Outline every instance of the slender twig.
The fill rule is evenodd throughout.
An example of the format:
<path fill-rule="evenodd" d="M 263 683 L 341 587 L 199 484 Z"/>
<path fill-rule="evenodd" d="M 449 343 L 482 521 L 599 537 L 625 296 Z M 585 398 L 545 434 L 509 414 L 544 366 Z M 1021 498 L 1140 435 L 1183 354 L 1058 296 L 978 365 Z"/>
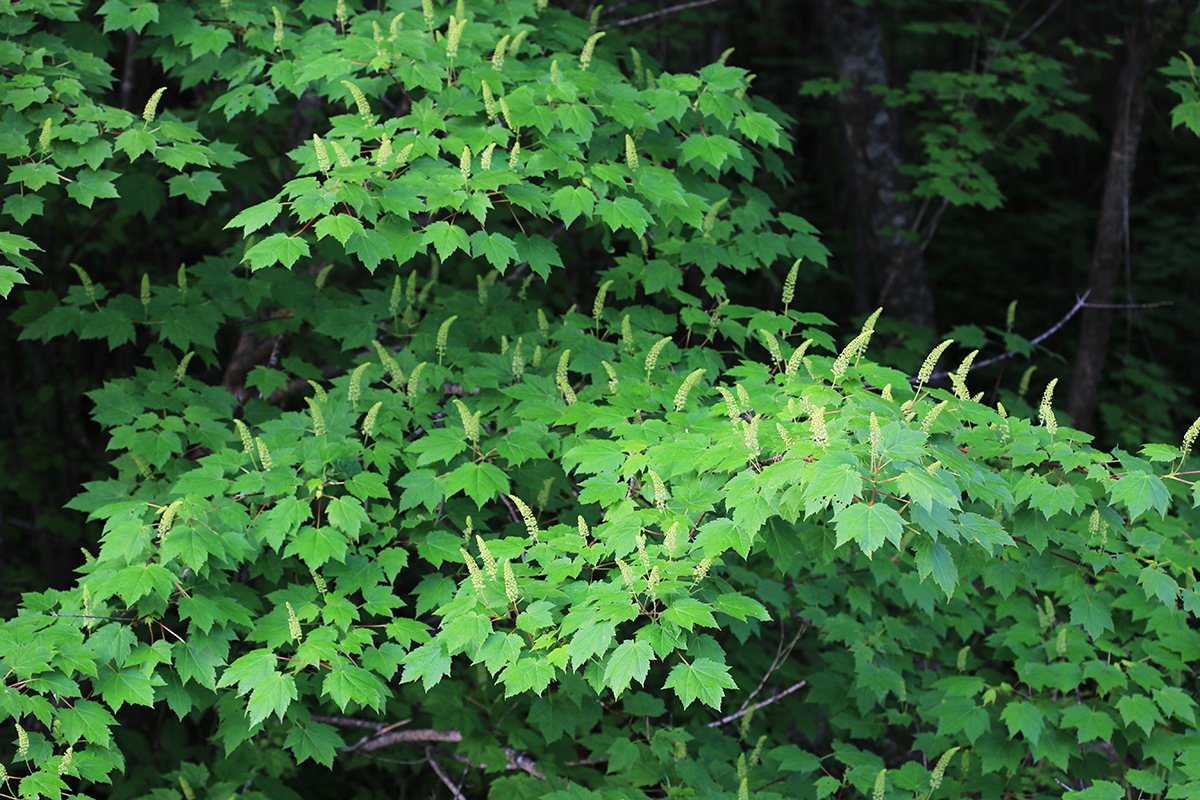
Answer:
<path fill-rule="evenodd" d="M 431 747 L 425 747 L 426 759 L 437 775 L 451 792 L 455 800 L 467 800 L 461 792 L 459 788 L 446 774 L 442 769 L 439 763 L 434 759 Z"/>
<path fill-rule="evenodd" d="M 711 4 L 719 1 L 717 0 L 692 0 L 692 2 L 683 3 L 616 22 L 603 26 L 599 29 L 604 30 L 631 25 L 644 21 L 673 13 L 679 11 Z"/>
<path fill-rule="evenodd" d="M 785 646 L 781 638 L 777 652 L 771 664 L 765 672 L 756 687 L 746 698 L 738 710 L 743 712 L 766 684 L 772 675 L 778 668 L 782 660 L 788 657 L 798 641 L 808 628 L 807 624 L 801 624 L 795 636 Z"/>
<path fill-rule="evenodd" d="M 769 698 L 747 709 L 744 709 L 712 722 L 708 723 L 708 727 L 717 727 L 736 720 L 749 713 L 757 710 L 775 702 L 807 685 L 807 681 L 803 680 L 783 690 L 776 693 Z"/>
<path fill-rule="evenodd" d="M 1021 43 L 1040 27 L 1053 13 L 1064 0 L 1055 0 L 1045 12 L 1028 28 L 1011 42 L 1004 47 L 1002 52 L 1006 52 Z"/>
<path fill-rule="evenodd" d="M 1106 309 L 1127 309 L 1152 308 L 1172 306 L 1176 303 L 1173 301 L 1159 301 L 1152 303 L 1143 303 L 1139 304 L 1133 303 L 1118 304 L 1112 303 L 1087 303 L 1083 306 L 1087 308 Z"/>
<path fill-rule="evenodd" d="M 1031 346 L 1037 345 L 1055 333 L 1081 309 L 1086 306 L 1086 299 L 1090 294 L 1090 289 L 1077 299 L 1075 305 L 1069 310 L 1065 316 L 1044 332 L 1029 342 Z M 973 363 L 970 368 L 972 371 L 1011 357 L 1017 355 L 1016 351 L 1010 350 L 984 361 Z M 934 381 L 948 377 L 954 370 L 944 370 L 931 375 L 929 380 Z M 919 382 L 915 377 L 910 377 L 909 382 L 915 384 Z"/>

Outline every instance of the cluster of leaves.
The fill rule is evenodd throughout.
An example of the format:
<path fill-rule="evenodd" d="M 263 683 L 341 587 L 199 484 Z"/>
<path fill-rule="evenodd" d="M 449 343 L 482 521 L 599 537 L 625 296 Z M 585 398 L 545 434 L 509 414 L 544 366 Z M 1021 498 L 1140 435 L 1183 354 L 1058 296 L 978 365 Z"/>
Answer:
<path fill-rule="evenodd" d="M 4 213 L 21 223 L 64 202 L 124 202 L 90 190 L 147 156 L 174 194 L 217 209 L 244 238 L 169 277 L 148 274 L 135 294 L 82 279 L 64 298 L 24 309 L 24 336 L 101 338 L 144 348 L 142 368 L 90 394 L 115 456 L 113 477 L 93 483 L 70 505 L 104 523 L 104 539 L 74 588 L 28 595 L 18 616 L 0 625 L 1 716 L 12 724 L 0 795 L 56 798 L 119 778 L 119 797 L 296 796 L 332 767 L 340 796 L 369 793 L 376 769 L 447 781 L 431 749 L 415 768 L 379 755 L 437 741 L 478 770 L 462 780 L 496 798 L 631 796 L 824 797 L 851 790 L 886 798 L 1078 791 L 1077 798 L 1196 792 L 1200 776 L 1194 713 L 1198 558 L 1185 535 L 1197 497 L 1180 471 L 1191 444 L 1103 454 L 1056 420 L 1048 387 L 1035 424 L 971 397 L 968 358 L 945 390 L 865 358 L 876 318 L 840 347 L 823 315 L 790 309 L 800 257 L 820 262 L 825 252 L 804 219 L 774 214 L 751 182 L 759 170 L 781 171 L 782 119 L 746 94 L 746 73 L 721 62 L 692 75 L 664 74 L 634 51 L 620 60 L 587 22 L 539 2 L 393 3 L 386 12 L 315 0 L 264 11 L 232 3 L 109 3 L 102 20 L 52 26 L 80 10 L 72 1 L 10 6 L 3 47 L 22 71 L 4 77 L 9 179 Z M 258 120 L 311 95 L 340 110 L 289 147 L 290 164 L 258 202 L 239 207 L 222 190 L 247 152 L 204 136 L 204 119 Z M 101 32 L 136 31 L 174 86 L 205 87 L 203 109 L 169 108 L 173 92 L 151 94 L 141 119 L 103 103 L 108 67 L 74 46 L 102 41 Z M 612 265 L 579 310 L 534 300 L 569 251 L 554 244 L 564 231 L 596 237 Z M 235 327 L 274 345 L 235 396 L 220 385 L 220 333 Z M 794 262 L 776 311 L 727 303 L 723 279 Z M 21 281 L 41 243 L 6 233 L 9 281 Z"/>

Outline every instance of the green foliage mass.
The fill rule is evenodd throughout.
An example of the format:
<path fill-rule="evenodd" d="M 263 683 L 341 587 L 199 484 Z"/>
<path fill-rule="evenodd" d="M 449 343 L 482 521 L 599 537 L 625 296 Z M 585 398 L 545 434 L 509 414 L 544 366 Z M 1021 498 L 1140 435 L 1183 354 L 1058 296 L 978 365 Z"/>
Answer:
<path fill-rule="evenodd" d="M 802 218 L 773 212 L 756 179 L 784 173 L 785 118 L 747 93 L 748 75 L 725 62 L 674 75 L 545 2 L 391 3 L 385 13 L 342 2 L 104 4 L 95 15 L 66 0 L 8 5 L 0 17 L 6 218 L 14 228 L 67 207 L 139 202 L 117 188 L 121 175 L 143 175 L 210 230 L 216 243 L 194 263 L 123 286 L 96 285 L 78 265 L 79 284 L 61 299 L 32 294 L 19 315 L 25 338 L 82 337 L 139 347 L 138 368 L 90 393 L 114 454 L 112 478 L 91 483 L 70 507 L 104 524 L 102 543 L 73 588 L 26 595 L 21 612 L 0 626 L 3 796 L 221 797 L 365 796 L 383 791 L 522 797 L 931 797 L 1069 794 L 1086 798 L 1200 793 L 1192 664 L 1200 657 L 1192 485 L 1181 471 L 1191 443 L 1103 453 L 1056 420 L 1047 389 L 1037 423 L 979 403 L 964 368 L 947 391 L 866 358 L 876 316 L 842 346 L 822 314 L 791 309 L 794 271 L 775 310 L 727 303 L 723 285 L 742 273 L 826 258 L 815 232 Z M 165 79 L 140 116 L 112 105 L 104 35 L 134 31 Z M 608 265 L 583 309 L 553 301 L 577 249 L 603 253 Z M 28 279 L 53 241 L 2 233 L 7 291 Z M 231 332 L 273 344 L 234 387 L 221 386 Z"/>

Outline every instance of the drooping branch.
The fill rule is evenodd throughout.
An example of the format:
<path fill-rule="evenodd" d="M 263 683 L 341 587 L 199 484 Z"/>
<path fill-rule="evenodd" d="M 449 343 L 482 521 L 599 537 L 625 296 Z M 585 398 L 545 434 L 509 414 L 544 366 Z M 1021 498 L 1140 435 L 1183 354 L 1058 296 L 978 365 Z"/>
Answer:
<path fill-rule="evenodd" d="M 1051 336 L 1059 330 L 1081 309 L 1090 305 L 1085 302 L 1090 293 L 1090 289 L 1081 296 L 1076 298 L 1076 302 L 1070 310 L 1064 316 L 1048 329 L 1030 341 L 1031 346 L 1037 345 Z M 1017 355 L 1016 351 L 1010 350 L 1001 354 L 977 363 L 972 363 L 969 372 Z M 954 370 L 944 370 L 932 374 L 929 379 L 933 381 L 944 379 L 951 374 Z M 917 377 L 909 377 L 909 382 L 914 384 L 918 383 Z"/>
<path fill-rule="evenodd" d="M 713 4 L 719 0 L 691 0 L 693 1 L 661 9 L 634 17 L 601 26 L 599 30 L 605 30 L 632 25 L 641 22 L 688 9 Z"/>
<path fill-rule="evenodd" d="M 453 743 L 462 741 L 462 733 L 456 729 L 424 729 L 396 730 L 397 726 L 405 724 L 408 720 L 389 724 L 364 719 L 318 715 L 312 715 L 312 721 L 344 727 L 366 728 L 374 731 L 355 744 L 338 748 L 340 753 L 364 755 L 395 744 L 440 742 Z M 519 769 L 544 781 L 545 775 L 538 770 L 535 761 L 519 751 L 505 747 L 506 769 Z M 488 763 L 476 763 L 456 754 L 448 754 L 467 765 L 487 769 Z"/>
<path fill-rule="evenodd" d="M 774 694 L 769 698 L 754 705 L 707 724 L 708 727 L 717 727 L 734 721 L 752 712 L 774 703 L 786 696 L 806 686 L 808 681 L 802 680 L 789 687 Z"/>

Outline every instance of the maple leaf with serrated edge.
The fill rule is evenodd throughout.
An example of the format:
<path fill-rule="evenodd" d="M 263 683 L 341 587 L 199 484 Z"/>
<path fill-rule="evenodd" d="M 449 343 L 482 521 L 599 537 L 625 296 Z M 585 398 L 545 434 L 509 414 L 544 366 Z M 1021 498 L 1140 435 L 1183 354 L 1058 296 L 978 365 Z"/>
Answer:
<path fill-rule="evenodd" d="M 341 736 L 333 726 L 311 720 L 303 724 L 297 721 L 290 725 L 283 744 L 293 751 L 297 765 L 310 758 L 326 767 L 330 767 L 339 748 L 345 746 Z"/>
<path fill-rule="evenodd" d="M 673 688 L 686 709 L 696 699 L 715 709 L 719 708 L 725 690 L 738 688 L 730 676 L 728 667 L 714 660 L 707 658 L 696 658 L 690 663 L 679 663 L 674 666 L 664 684 L 664 688 Z"/>
<path fill-rule="evenodd" d="M 643 683 L 648 672 L 653 651 L 648 643 L 628 640 L 619 645 L 608 657 L 604 674 L 604 684 L 613 690 L 619 696 L 630 684 L 635 679 L 639 684 Z"/>

